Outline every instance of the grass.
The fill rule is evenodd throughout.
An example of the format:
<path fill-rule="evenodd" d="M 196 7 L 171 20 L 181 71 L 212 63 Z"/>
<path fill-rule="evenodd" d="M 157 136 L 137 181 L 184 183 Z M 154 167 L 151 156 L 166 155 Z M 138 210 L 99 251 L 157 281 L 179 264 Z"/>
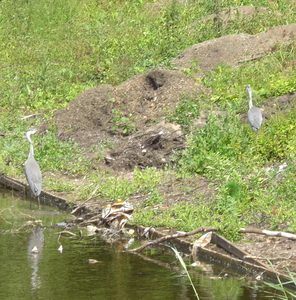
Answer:
<path fill-rule="evenodd" d="M 132 195 L 147 194 L 134 213 L 134 222 L 138 224 L 171 227 L 183 230 L 190 230 L 201 225 L 216 226 L 221 233 L 232 240 L 241 239 L 237 229 L 251 223 L 273 228 L 283 223 L 287 224 L 286 230 L 296 231 L 294 197 L 295 159 L 296 149 L 295 138 L 295 110 L 283 111 L 272 116 L 255 135 L 247 125 L 241 123 L 240 115 L 246 111 L 246 94 L 243 88 L 249 82 L 254 90 L 254 104 L 263 106 L 274 97 L 296 90 L 295 45 L 285 46 L 275 45 L 265 57 L 241 64 L 239 68 L 233 68 L 225 64 L 219 65 L 201 78 L 194 77 L 197 69 L 196 62 L 192 61 L 184 73 L 200 82 L 212 92 L 198 97 L 194 94 L 182 96 L 173 114 L 167 116 L 167 120 L 182 125 L 186 134 L 188 148 L 175 154 L 175 166 L 164 170 L 146 169 L 135 169 L 129 177 L 96 170 L 89 159 L 85 158 L 78 145 L 72 141 L 63 142 L 58 140 L 56 128 L 52 122 L 53 113 L 66 105 L 80 92 L 90 87 L 105 83 L 116 85 L 153 67 L 172 68 L 171 60 L 177 56 L 181 50 L 197 43 L 227 34 L 240 33 L 255 34 L 273 26 L 291 23 L 295 20 L 295 1 L 254 1 L 206 0 L 181 2 L 169 1 L 160 10 L 153 8 L 159 1 L 140 0 L 129 2 L 125 1 L 80 1 L 76 0 L 54 1 L 41 1 L 5 0 L 0 5 L 0 45 L 1 69 L 0 84 L 1 110 L 0 131 L 4 136 L 0 136 L 0 171 L 8 175 L 23 179 L 23 164 L 27 156 L 28 145 L 24 135 L 25 130 L 45 122 L 49 125 L 46 132 L 33 137 L 36 158 L 45 172 L 52 172 L 85 178 L 86 185 L 75 188 L 69 183 L 51 179 L 47 181 L 47 188 L 57 191 L 75 191 L 77 199 L 86 199 L 97 185 L 99 194 L 105 199 L 124 199 Z M 221 11 L 228 6 L 254 5 L 268 8 L 272 13 L 242 21 L 239 16 L 227 25 L 218 20 L 204 22 L 199 20 L 206 16 Z M 184 201 L 184 197 L 177 198 L 165 211 L 150 208 L 155 205 L 166 204 L 168 196 L 163 189 L 167 179 L 172 173 L 182 184 L 178 187 L 180 194 L 190 197 L 190 201 Z M 134 115 L 124 115 L 118 110 L 113 110 L 113 130 L 127 134 L 134 131 Z M 196 192 L 199 176 L 205 178 L 210 185 L 211 193 L 207 196 Z M 195 127 L 192 122 L 201 111 L 208 112 L 207 123 L 204 127 Z M 97 153 L 97 159 L 102 158 L 103 149 L 112 147 L 108 140 L 92 149 Z M 281 173 L 276 173 L 276 168 L 285 161 L 289 166 Z M 35 118 L 22 119 L 22 116 L 38 113 Z M 227 111 L 227 114 L 215 114 L 216 110 Z"/>
<path fill-rule="evenodd" d="M 195 287 L 192 280 L 190 275 L 188 271 L 185 263 L 183 259 L 180 254 L 175 248 L 171 247 L 171 248 L 173 251 L 175 255 L 180 263 L 182 267 L 186 273 L 187 276 L 194 291 L 195 295 L 198 300 L 200 299 Z"/>
<path fill-rule="evenodd" d="M 275 297 L 278 299 L 282 300 L 286 300 L 295 299 L 296 295 L 296 294 L 295 290 L 290 289 L 286 286 L 289 285 L 295 285 L 296 284 L 295 277 L 296 274 L 288 269 L 286 269 L 289 278 L 291 279 L 286 282 L 282 282 L 282 281 L 277 274 L 277 277 L 278 283 L 271 282 L 267 281 L 264 281 L 264 285 L 265 284 L 273 290 L 273 292 L 269 291 L 265 292 L 268 293 L 268 298 L 272 298 Z"/>

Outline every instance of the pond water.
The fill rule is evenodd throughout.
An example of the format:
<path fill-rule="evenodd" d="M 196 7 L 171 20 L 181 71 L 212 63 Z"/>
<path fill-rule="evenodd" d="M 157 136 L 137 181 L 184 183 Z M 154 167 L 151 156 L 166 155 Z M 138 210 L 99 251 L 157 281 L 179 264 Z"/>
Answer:
<path fill-rule="evenodd" d="M 71 300 L 80 299 L 118 299 L 123 300 L 156 299 L 197 299 L 186 275 L 173 255 L 168 255 L 167 248 L 149 249 L 140 254 L 133 254 L 122 251 L 122 245 L 118 243 L 111 245 L 98 237 L 87 237 L 86 232 L 82 232 L 82 237 L 60 238 L 56 233 L 62 230 L 61 228 L 54 228 L 50 226 L 71 217 L 63 212 L 47 207 L 29 209 L 29 202 L 20 200 L 17 196 L 0 189 L 0 257 L 1 267 L 0 300 L 53 299 Z M 256 282 L 252 284 L 253 288 L 244 287 L 245 280 L 236 276 L 222 279 L 218 276 L 219 270 L 215 270 L 215 266 L 201 262 L 201 267 L 190 267 L 190 274 L 201 300 L 225 300 L 266 299 L 266 293 L 259 288 Z M 31 222 L 39 219 L 44 227 L 32 226 Z M 87 263 L 90 258 L 99 261 L 94 264 Z M 38 247 L 39 253 L 31 253 L 34 246 Z M 71 230 L 78 234 L 80 229 Z M 186 265 L 191 263 L 187 258 Z"/>

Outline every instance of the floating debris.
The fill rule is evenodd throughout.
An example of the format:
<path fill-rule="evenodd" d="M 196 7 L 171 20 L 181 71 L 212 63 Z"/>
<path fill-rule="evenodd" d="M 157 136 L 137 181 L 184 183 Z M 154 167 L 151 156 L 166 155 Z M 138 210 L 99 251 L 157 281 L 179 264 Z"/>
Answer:
<path fill-rule="evenodd" d="M 94 259 L 87 259 L 86 262 L 90 264 L 94 264 L 100 262 Z"/>
<path fill-rule="evenodd" d="M 156 230 L 154 227 L 150 226 L 151 227 L 145 227 L 141 236 L 141 238 L 143 237 L 147 239 L 149 239 L 153 234 Z"/>
<path fill-rule="evenodd" d="M 128 202 L 124 201 L 123 203 L 120 199 L 111 205 L 108 205 L 102 210 L 101 219 L 102 224 L 106 225 L 112 228 L 112 229 L 119 230 L 123 229 L 125 225 L 130 219 L 134 209 L 132 205 Z"/>
<path fill-rule="evenodd" d="M 132 246 L 135 241 L 135 239 L 133 238 L 129 239 L 128 241 L 124 246 L 125 251 L 126 250 L 130 248 Z"/>
<path fill-rule="evenodd" d="M 88 225 L 86 228 L 87 232 L 87 236 L 91 236 L 96 235 L 98 231 L 98 227 L 92 225 Z"/>

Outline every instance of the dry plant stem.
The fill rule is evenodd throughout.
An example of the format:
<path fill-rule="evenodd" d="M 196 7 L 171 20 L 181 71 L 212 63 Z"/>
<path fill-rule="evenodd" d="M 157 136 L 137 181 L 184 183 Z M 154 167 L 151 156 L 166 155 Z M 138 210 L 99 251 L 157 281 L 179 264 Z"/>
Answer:
<path fill-rule="evenodd" d="M 1 214 L 5 211 L 7 210 L 11 210 L 14 206 L 9 207 L 5 208 L 4 209 L 0 211 L 0 215 Z"/>
<path fill-rule="evenodd" d="M 86 205 L 85 204 L 89 201 L 94 198 L 94 195 L 97 191 L 100 185 L 102 178 L 95 188 L 88 199 L 86 199 L 83 203 L 79 205 L 73 210 L 72 210 L 71 214 L 73 214 L 82 207 Z"/>
<path fill-rule="evenodd" d="M 213 227 L 202 226 L 200 227 L 195 229 L 189 232 L 173 234 L 174 235 L 168 235 L 155 240 L 140 246 L 134 249 L 128 250 L 128 252 L 139 252 L 146 248 L 147 247 L 158 244 L 165 241 L 178 238 L 185 237 L 196 234 L 196 233 L 203 232 L 215 231 L 216 229 Z"/>
<path fill-rule="evenodd" d="M 255 233 L 269 236 L 284 237 L 291 239 L 296 240 L 296 235 L 294 234 L 289 233 L 285 232 L 275 231 L 263 230 L 255 228 L 248 227 L 246 228 L 241 228 L 239 232 L 240 233 Z"/>
<path fill-rule="evenodd" d="M 88 220 L 84 221 L 81 224 L 80 222 L 80 226 L 84 226 L 90 224 L 97 223 L 95 222 L 99 223 L 96 225 L 100 225 L 102 223 L 102 219 L 101 216 L 96 215 L 96 216 L 93 217 Z"/>

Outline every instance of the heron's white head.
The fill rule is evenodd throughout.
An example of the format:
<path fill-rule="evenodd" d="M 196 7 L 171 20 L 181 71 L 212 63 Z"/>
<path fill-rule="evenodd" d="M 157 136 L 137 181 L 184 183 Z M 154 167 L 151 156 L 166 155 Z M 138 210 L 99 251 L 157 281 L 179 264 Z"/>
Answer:
<path fill-rule="evenodd" d="M 248 92 L 251 92 L 251 88 L 250 84 L 249 84 L 245 86 L 245 90 Z"/>
<path fill-rule="evenodd" d="M 32 142 L 30 136 L 38 131 L 40 131 L 40 129 L 38 128 L 31 128 L 30 130 L 29 128 L 26 132 L 26 137 L 30 144 Z"/>
<path fill-rule="evenodd" d="M 38 128 L 31 128 L 27 130 L 26 133 L 26 134 L 30 133 L 28 134 L 34 134 L 36 132 L 41 130 Z"/>

